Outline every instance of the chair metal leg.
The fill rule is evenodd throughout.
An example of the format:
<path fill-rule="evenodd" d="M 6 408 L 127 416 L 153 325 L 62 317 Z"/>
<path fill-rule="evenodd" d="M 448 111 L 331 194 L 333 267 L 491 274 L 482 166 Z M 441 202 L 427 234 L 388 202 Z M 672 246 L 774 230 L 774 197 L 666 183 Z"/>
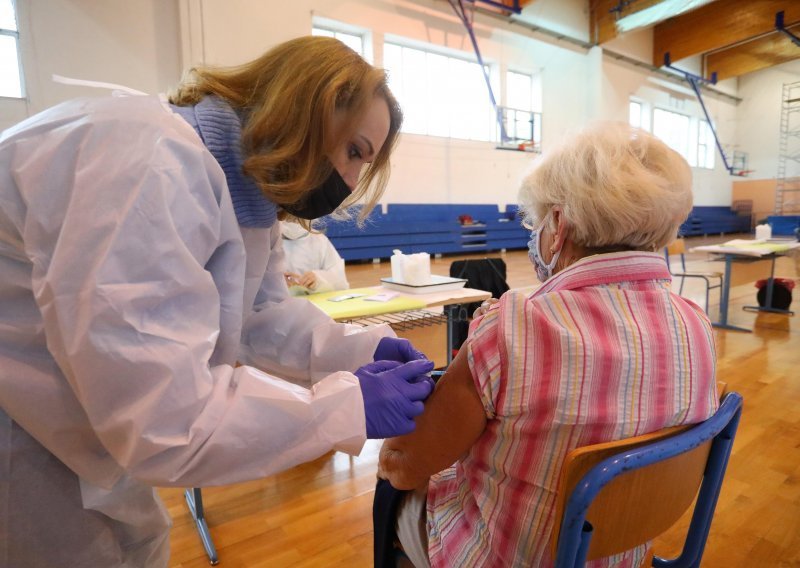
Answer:
<path fill-rule="evenodd" d="M 201 488 L 185 489 L 185 498 L 191 514 L 195 522 L 205 550 L 211 565 L 217 565 L 219 561 L 217 556 L 217 552 L 211 537 L 204 515 Z"/>
<path fill-rule="evenodd" d="M 454 345 L 454 334 L 455 336 L 454 327 L 458 318 L 457 318 L 459 307 L 458 305 L 447 305 L 443 307 L 447 318 L 446 331 L 446 360 L 448 365 L 452 362 Z"/>

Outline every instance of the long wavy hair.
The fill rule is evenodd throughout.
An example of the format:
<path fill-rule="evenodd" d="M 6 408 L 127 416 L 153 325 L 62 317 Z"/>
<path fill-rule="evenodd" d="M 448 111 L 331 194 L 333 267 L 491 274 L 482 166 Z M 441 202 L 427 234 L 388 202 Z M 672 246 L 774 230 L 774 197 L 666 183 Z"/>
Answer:
<path fill-rule="evenodd" d="M 364 220 L 384 192 L 390 173 L 390 155 L 396 143 L 402 122 L 402 111 L 388 87 L 385 72 L 370 65 L 355 51 L 334 38 L 309 36 L 294 39 L 278 45 L 255 60 L 236 67 L 197 67 L 190 70 L 169 98 L 171 103 L 181 106 L 196 105 L 205 95 L 214 94 L 225 100 L 243 115 L 242 145 L 244 156 L 243 171 L 254 179 L 266 197 L 280 205 L 293 204 L 302 200 L 305 194 L 322 183 L 333 171 L 327 156 L 351 138 L 359 121 L 364 115 L 375 96 L 384 97 L 389 109 L 390 125 L 387 140 L 363 172 L 356 188 L 343 204 L 343 210 L 364 199 L 358 219 Z M 341 119 L 344 128 L 333 129 L 334 115 Z"/>

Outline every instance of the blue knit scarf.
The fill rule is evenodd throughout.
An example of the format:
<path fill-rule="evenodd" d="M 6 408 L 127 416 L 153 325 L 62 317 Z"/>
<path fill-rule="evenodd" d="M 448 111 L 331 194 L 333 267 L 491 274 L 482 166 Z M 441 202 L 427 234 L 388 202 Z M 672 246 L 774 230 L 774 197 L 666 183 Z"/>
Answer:
<path fill-rule="evenodd" d="M 194 128 L 225 174 L 239 226 L 267 228 L 273 225 L 277 218 L 277 206 L 265 197 L 254 181 L 242 171 L 243 164 L 241 135 L 242 125 L 240 117 L 232 107 L 222 99 L 214 95 L 208 95 L 195 105 L 182 107 L 170 104 L 172 110 L 182 117 Z"/>

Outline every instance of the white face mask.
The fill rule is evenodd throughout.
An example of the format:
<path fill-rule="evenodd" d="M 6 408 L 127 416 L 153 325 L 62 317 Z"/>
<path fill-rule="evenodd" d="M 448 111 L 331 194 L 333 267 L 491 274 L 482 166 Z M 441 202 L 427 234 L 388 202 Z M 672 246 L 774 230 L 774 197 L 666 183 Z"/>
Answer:
<path fill-rule="evenodd" d="M 562 250 L 560 249 L 554 253 L 550 263 L 544 263 L 541 251 L 541 242 L 540 235 L 547 219 L 546 215 L 539 227 L 531 232 L 531 237 L 528 243 L 528 252 L 529 258 L 534 266 L 539 280 L 543 283 L 552 276 L 553 270 Z"/>

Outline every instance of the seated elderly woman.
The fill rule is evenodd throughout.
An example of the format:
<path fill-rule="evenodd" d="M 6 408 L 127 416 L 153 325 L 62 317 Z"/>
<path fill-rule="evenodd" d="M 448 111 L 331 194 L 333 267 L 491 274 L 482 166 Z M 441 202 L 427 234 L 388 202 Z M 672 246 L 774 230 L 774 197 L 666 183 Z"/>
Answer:
<path fill-rule="evenodd" d="M 381 566 L 394 537 L 415 566 L 544 566 L 552 564 L 551 542 L 560 469 L 566 454 L 575 447 L 632 437 L 675 425 L 697 423 L 711 416 L 718 407 L 715 379 L 715 349 L 711 325 L 702 308 L 670 292 L 670 275 L 659 251 L 672 240 L 692 207 L 691 172 L 685 160 L 649 133 L 617 123 L 604 123 L 583 131 L 561 147 L 543 156 L 523 183 L 518 198 L 532 230 L 528 254 L 543 285 L 531 295 L 512 290 L 471 323 L 469 338 L 429 399 L 413 434 L 386 440 L 379 455 L 379 478 L 374 511 L 376 522 L 376 563 Z M 593 566 L 639 566 L 648 550 L 646 544 L 614 557 L 594 562 Z M 394 498 L 396 512 L 384 506 Z"/>

